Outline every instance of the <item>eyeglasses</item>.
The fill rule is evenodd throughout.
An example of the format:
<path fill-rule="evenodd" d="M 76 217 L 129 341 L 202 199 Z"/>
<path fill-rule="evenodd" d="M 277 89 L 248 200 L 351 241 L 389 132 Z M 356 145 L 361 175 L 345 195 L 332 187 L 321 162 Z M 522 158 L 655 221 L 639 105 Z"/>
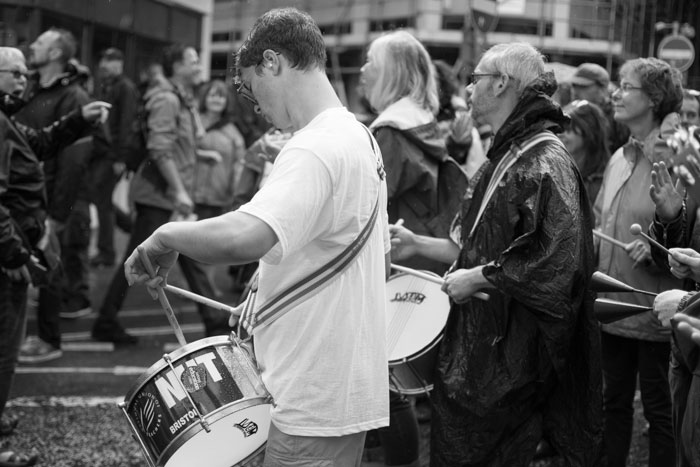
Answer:
<path fill-rule="evenodd" d="M 494 77 L 501 76 L 501 73 L 473 73 L 469 76 L 471 76 L 471 84 L 475 85 L 478 81 L 480 79 L 484 77 Z"/>
<path fill-rule="evenodd" d="M 15 79 L 19 79 L 22 77 L 27 77 L 30 73 L 19 70 L 4 69 L 0 69 L 0 72 L 4 72 L 11 73 Z"/>
<path fill-rule="evenodd" d="M 258 106 L 258 102 L 253 93 L 251 87 L 242 80 L 239 74 L 236 74 L 233 79 L 233 82 L 236 87 L 236 92 L 242 97 L 248 101 L 254 105 L 252 106 Z M 259 62 L 256 64 L 255 68 L 261 65 L 265 58 L 261 58 Z M 277 55 L 281 55 L 281 52 L 273 51 Z"/>
<path fill-rule="evenodd" d="M 257 99 L 255 97 L 250 86 L 241 79 L 240 75 L 236 75 L 233 79 L 234 86 L 236 87 L 236 92 L 242 97 L 248 101 L 254 106 L 258 105 Z"/>
<path fill-rule="evenodd" d="M 643 88 L 638 86 L 634 86 L 629 83 L 622 83 L 620 86 L 620 90 L 625 93 L 628 93 L 633 90 L 643 90 Z"/>

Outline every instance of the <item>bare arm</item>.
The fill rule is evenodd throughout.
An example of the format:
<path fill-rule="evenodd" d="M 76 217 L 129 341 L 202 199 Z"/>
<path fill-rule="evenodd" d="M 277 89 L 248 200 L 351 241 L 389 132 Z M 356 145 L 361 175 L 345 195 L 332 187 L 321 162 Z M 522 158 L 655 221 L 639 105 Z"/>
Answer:
<path fill-rule="evenodd" d="M 236 211 L 227 213 L 221 216 L 196 222 L 171 222 L 162 226 L 140 245 L 145 251 L 156 269 L 159 277 L 166 279 L 170 269 L 174 266 L 179 252 L 200 262 L 215 264 L 244 264 L 260 259 L 277 243 L 278 239 L 273 230 L 261 220 L 253 216 Z M 136 250 L 125 262 L 125 273 L 129 284 L 149 282 L 149 278 Z M 149 283 L 152 287 L 158 283 Z"/>
<path fill-rule="evenodd" d="M 442 262 L 447 264 L 451 264 L 457 259 L 460 249 L 451 239 L 445 238 L 437 238 L 419 235 L 415 234 L 409 230 L 399 225 L 391 225 L 390 230 L 392 249 L 391 251 L 392 259 L 397 261 L 404 260 L 416 255 Z"/>

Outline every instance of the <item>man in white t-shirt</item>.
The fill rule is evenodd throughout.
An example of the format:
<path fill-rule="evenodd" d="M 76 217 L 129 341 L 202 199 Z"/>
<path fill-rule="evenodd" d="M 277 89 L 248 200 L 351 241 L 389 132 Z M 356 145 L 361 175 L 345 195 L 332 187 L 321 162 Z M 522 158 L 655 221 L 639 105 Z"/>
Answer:
<path fill-rule="evenodd" d="M 162 285 L 179 252 L 197 260 L 210 263 L 241 264 L 261 259 L 258 290 L 253 313 L 255 352 L 263 381 L 275 401 L 266 451 L 265 466 L 310 465 L 360 466 L 365 431 L 388 425 L 388 374 L 385 335 L 385 280 L 389 265 L 389 240 L 386 207 L 386 187 L 380 152 L 368 131 L 341 104 L 325 73 L 326 51 L 321 32 L 309 15 L 292 8 L 271 10 L 258 19 L 237 55 L 237 90 L 277 128 L 295 133 L 279 154 L 266 183 L 251 201 L 236 211 L 214 218 L 192 223 L 170 223 L 163 226 L 141 245 L 157 268 L 157 277 L 149 278 L 137 253 L 132 255 L 124 265 L 129 283 L 145 283 L 152 288 Z M 328 265 L 360 237 L 366 234 L 366 241 L 345 268 L 267 321 L 264 311 L 286 289 Z"/>

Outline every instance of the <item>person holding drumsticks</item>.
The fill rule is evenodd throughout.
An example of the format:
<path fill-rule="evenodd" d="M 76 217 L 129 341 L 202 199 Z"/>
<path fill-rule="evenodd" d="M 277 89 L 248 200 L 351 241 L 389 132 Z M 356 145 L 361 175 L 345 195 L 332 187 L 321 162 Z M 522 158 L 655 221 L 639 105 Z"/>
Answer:
<path fill-rule="evenodd" d="M 571 156 L 551 131 L 560 131 L 568 119 L 550 97 L 557 85 L 552 73 L 545 73 L 543 56 L 528 43 L 498 44 L 487 51 L 476 66 L 470 86 L 475 122 L 491 126 L 496 134 L 485 163 L 471 182 L 463 203 L 462 216 L 455 221 L 449 240 L 416 235 L 404 227 L 392 226 L 392 260 L 419 254 L 454 265 L 445 278 L 443 289 L 451 298 L 451 308 L 436 367 L 431 432 L 431 466 L 528 466 L 541 439 L 547 439 L 568 466 L 599 466 L 602 438 L 602 414 L 599 336 L 593 317 L 594 296 L 589 283 L 593 272 L 592 215 L 582 179 Z M 488 301 L 470 299 L 482 288 L 491 296 Z"/>
<path fill-rule="evenodd" d="M 136 251 L 125 263 L 125 273 L 130 284 L 146 284 L 151 288 L 162 286 L 179 253 L 205 263 L 242 264 L 260 259 L 258 285 L 252 316 L 246 314 L 243 324 L 252 331 L 255 356 L 265 385 L 274 400 L 264 466 L 330 465 L 348 467 L 360 465 L 366 431 L 389 425 L 385 306 L 385 281 L 389 267 L 390 248 L 387 215 L 387 191 L 381 155 L 370 132 L 341 103 L 325 73 L 326 49 L 321 31 L 309 15 L 293 8 L 273 9 L 259 17 L 237 54 L 235 85 L 238 92 L 276 127 L 294 133 L 277 157 L 267 181 L 248 203 L 234 211 L 202 221 L 166 223 L 140 245 L 157 269 L 157 277 L 149 277 Z"/>

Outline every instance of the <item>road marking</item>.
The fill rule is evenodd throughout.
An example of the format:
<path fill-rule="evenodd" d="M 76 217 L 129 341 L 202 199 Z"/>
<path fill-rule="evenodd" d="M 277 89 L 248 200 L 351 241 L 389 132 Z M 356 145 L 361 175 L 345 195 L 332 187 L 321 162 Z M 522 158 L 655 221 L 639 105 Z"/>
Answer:
<path fill-rule="evenodd" d="M 110 342 L 72 342 L 70 343 L 62 343 L 61 350 L 65 351 L 84 352 L 113 352 L 115 348 L 114 344 Z"/>
<path fill-rule="evenodd" d="M 14 398 L 8 401 L 7 406 L 12 407 L 45 407 L 49 406 L 76 407 L 92 407 L 106 405 L 116 405 L 125 399 L 117 396 L 112 397 L 98 396 L 64 396 L 60 397 L 54 396 L 49 397 L 20 397 Z"/>
<path fill-rule="evenodd" d="M 144 336 L 167 335 L 173 333 L 173 329 L 169 326 L 164 326 L 147 327 L 135 328 L 128 328 L 127 330 L 129 334 L 136 336 Z M 87 341 L 91 340 L 91 331 L 81 331 L 79 332 L 72 332 L 62 333 L 62 340 L 66 342 Z M 205 329 L 202 323 L 191 323 L 187 324 L 181 324 L 180 326 L 183 332 L 188 333 L 201 332 Z"/>
<path fill-rule="evenodd" d="M 18 366 L 15 371 L 18 374 L 107 374 L 117 376 L 137 376 L 142 374 L 148 369 L 147 367 L 127 366 L 118 366 L 112 367 L 48 367 L 26 366 Z"/>

